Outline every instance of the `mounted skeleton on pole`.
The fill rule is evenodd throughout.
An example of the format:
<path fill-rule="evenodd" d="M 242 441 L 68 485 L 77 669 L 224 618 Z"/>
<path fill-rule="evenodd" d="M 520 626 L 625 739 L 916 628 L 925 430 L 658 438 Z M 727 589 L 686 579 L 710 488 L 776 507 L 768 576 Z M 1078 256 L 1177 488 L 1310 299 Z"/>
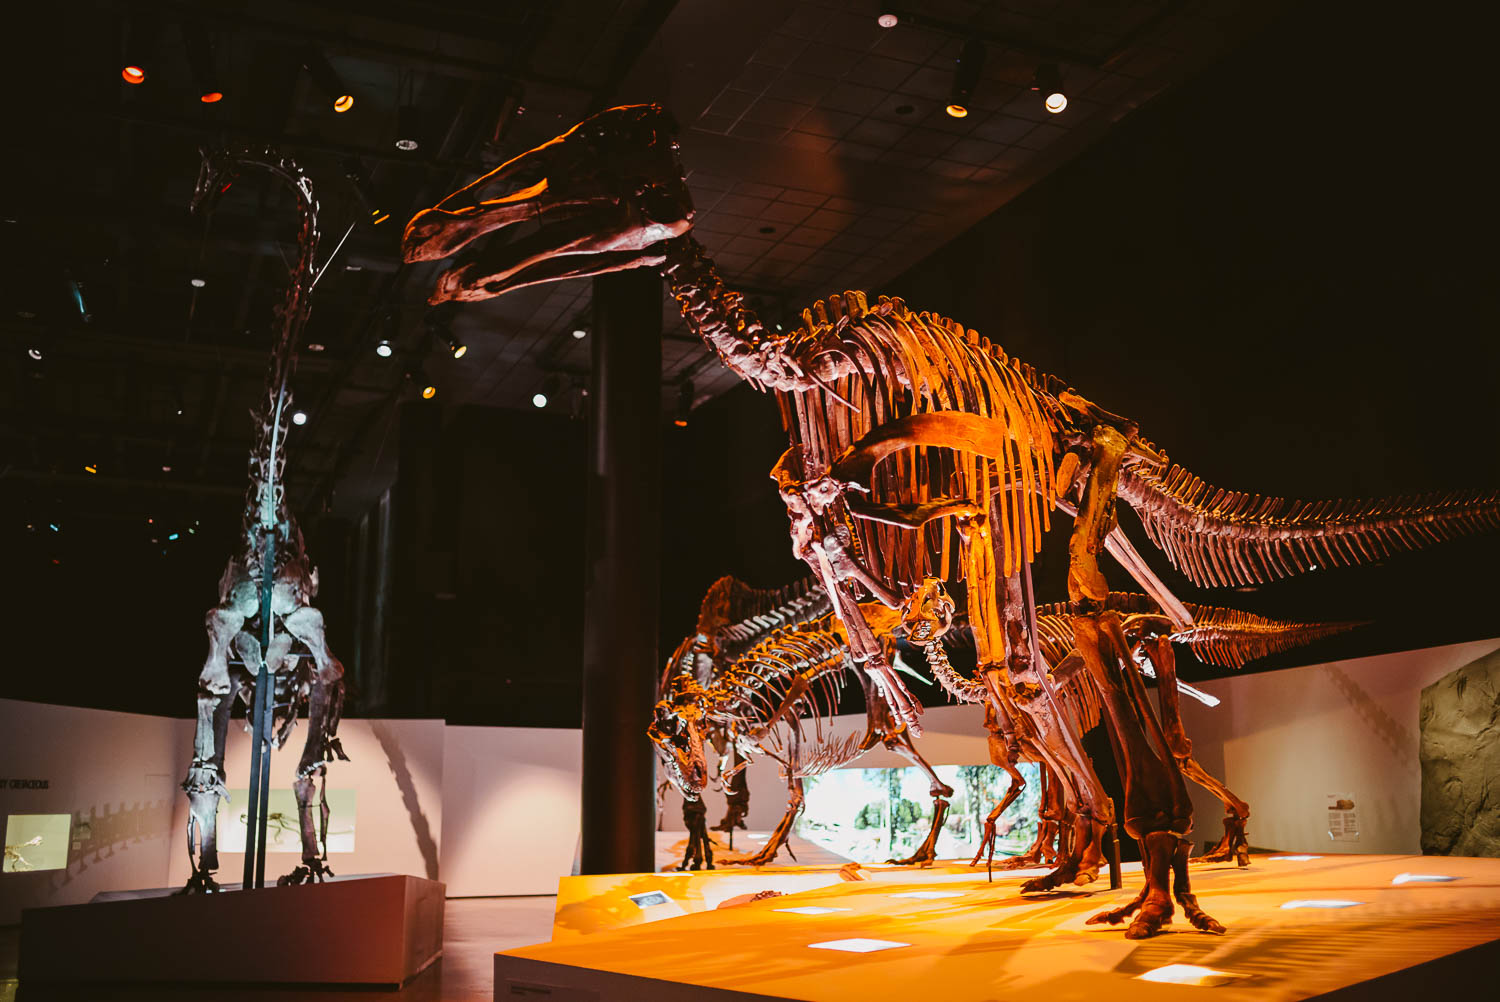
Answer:
<path fill-rule="evenodd" d="M 285 297 L 276 314 L 277 331 L 253 450 L 240 541 L 219 583 L 219 603 L 206 615 L 209 651 L 198 681 L 198 716 L 193 761 L 183 785 L 189 797 L 188 848 L 194 871 L 185 891 L 217 891 L 213 875 L 219 864 L 216 826 L 219 800 L 228 796 L 223 768 L 229 719 L 236 694 L 247 706 L 247 726 L 252 732 L 251 774 L 244 887 L 263 883 L 264 846 L 255 851 L 267 815 L 264 790 L 271 748 L 283 745 L 304 706 L 309 712 L 309 732 L 294 784 L 302 842 L 302 865 L 278 882 L 302 882 L 332 875 L 326 866 L 326 763 L 346 758 L 336 736 L 343 700 L 343 667 L 327 646 L 322 615 L 310 604 L 318 588 L 317 573 L 306 554 L 302 533 L 286 504 L 283 479 L 291 376 L 295 369 L 297 346 L 309 313 L 311 288 L 316 280 L 317 204 L 310 181 L 296 162 L 267 147 L 205 150 L 192 205 L 195 212 L 207 211 L 245 169 L 267 171 L 293 188 L 300 215 L 297 259 L 291 271 Z M 313 822 L 313 802 L 318 778 L 325 784 L 318 825 Z M 242 664 L 230 665 L 231 650 Z"/>

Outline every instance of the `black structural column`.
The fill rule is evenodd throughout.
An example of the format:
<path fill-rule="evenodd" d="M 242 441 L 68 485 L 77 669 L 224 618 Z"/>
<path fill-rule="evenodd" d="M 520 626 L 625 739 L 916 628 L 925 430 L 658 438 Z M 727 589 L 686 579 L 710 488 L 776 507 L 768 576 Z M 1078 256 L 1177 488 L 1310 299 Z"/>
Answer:
<path fill-rule="evenodd" d="M 653 271 L 643 269 L 596 277 L 593 293 L 592 369 L 590 387 L 587 565 L 583 681 L 582 873 L 654 871 L 655 757 L 645 731 L 650 723 L 659 666 L 657 646 L 659 590 L 662 294 L 660 277 Z"/>

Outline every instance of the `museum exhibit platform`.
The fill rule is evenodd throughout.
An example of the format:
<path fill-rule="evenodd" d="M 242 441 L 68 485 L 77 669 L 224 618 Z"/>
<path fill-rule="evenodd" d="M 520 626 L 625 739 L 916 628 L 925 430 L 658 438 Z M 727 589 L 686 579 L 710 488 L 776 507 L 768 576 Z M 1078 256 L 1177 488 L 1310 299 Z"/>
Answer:
<path fill-rule="evenodd" d="M 407 875 L 377 874 L 334 878 L 326 883 L 245 890 L 227 884 L 223 893 L 184 896 L 167 889 L 102 894 L 86 904 L 31 908 L 22 911 L 18 975 L 26 983 L 320 984 L 400 986 L 430 965 L 442 952 L 445 884 Z"/>
<path fill-rule="evenodd" d="M 1229 928 L 1224 937 L 1198 933 L 1180 914 L 1161 936 L 1127 941 L 1121 927 L 1085 925 L 1089 916 L 1129 900 L 1141 886 L 1138 866 L 1126 868 L 1124 889 L 1110 892 L 1104 878 L 1091 887 L 1021 897 L 1017 886 L 1031 871 L 996 872 L 993 881 L 965 866 L 844 868 L 791 867 L 563 878 L 553 942 L 495 954 L 495 998 L 571 1000 L 790 999 L 836 1002 L 884 998 L 966 1000 L 1029 998 L 1053 1002 L 1171 998 L 1212 987 L 1214 997 L 1247 1002 L 1394 998 L 1485 981 L 1500 962 L 1500 859 L 1379 855 L 1256 855 L 1249 866 L 1194 864 L 1192 882 L 1203 908 Z M 789 893 L 738 904 L 741 895 L 780 888 Z M 654 910 L 677 911 L 654 921 Z M 822 885 L 791 890 L 798 881 Z"/>

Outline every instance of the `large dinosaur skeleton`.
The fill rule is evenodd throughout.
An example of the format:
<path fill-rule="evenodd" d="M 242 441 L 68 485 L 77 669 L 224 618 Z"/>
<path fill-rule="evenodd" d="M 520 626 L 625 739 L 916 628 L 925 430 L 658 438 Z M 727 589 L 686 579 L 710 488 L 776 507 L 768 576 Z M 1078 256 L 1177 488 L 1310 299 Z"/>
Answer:
<path fill-rule="evenodd" d="M 758 866 L 772 861 L 787 842 L 804 805 L 804 779 L 850 763 L 878 744 L 899 755 L 927 774 L 934 816 L 925 840 L 907 857 L 889 862 L 908 864 L 931 862 L 953 791 L 914 747 L 908 727 L 894 720 L 885 702 L 850 661 L 847 640 L 826 599 L 806 581 L 776 592 L 751 589 L 730 576 L 712 585 L 703 602 L 697 635 L 687 638 L 667 661 L 649 734 L 671 781 L 688 800 L 699 799 L 707 778 L 706 746 L 710 744 L 745 755 L 764 754 L 779 764 L 789 787 L 786 812 L 760 851 L 738 862 Z M 839 736 L 832 727 L 841 693 L 851 673 L 864 687 L 867 720 L 863 732 Z M 897 624 L 896 613 L 874 605 L 865 611 L 888 638 Z"/>
<path fill-rule="evenodd" d="M 304 709 L 309 715 L 308 735 L 294 781 L 302 846 L 302 863 L 278 883 L 324 879 L 331 874 L 326 864 L 326 763 L 346 757 L 336 735 L 343 704 L 343 667 L 327 646 L 322 614 L 310 604 L 318 590 L 318 575 L 305 550 L 302 532 L 286 504 L 283 479 L 291 378 L 316 276 L 317 204 L 310 180 L 296 162 L 267 147 L 205 150 L 193 200 L 194 212 L 206 211 L 247 170 L 266 171 L 289 186 L 295 194 L 300 218 L 296 258 L 277 317 L 263 405 L 256 415 L 258 434 L 249 461 L 250 480 L 246 495 L 240 539 L 219 583 L 219 602 L 205 617 L 210 649 L 198 680 L 198 714 L 193 761 L 183 785 L 189 797 L 188 846 L 193 869 L 187 890 L 216 891 L 213 875 L 218 866 L 217 817 L 219 800 L 226 798 L 224 759 L 231 710 L 236 696 L 249 708 L 260 685 L 273 685 L 272 747 L 281 747 Z M 315 824 L 314 801 L 318 779 L 324 780 L 325 792 Z M 263 623 L 263 600 L 268 589 L 272 624 Z M 258 633 L 271 638 L 264 650 Z M 258 677 L 263 664 L 270 681 Z"/>
<path fill-rule="evenodd" d="M 535 150 L 515 158 L 411 219 L 403 236 L 406 261 L 441 259 L 520 222 L 538 226 L 525 238 L 476 245 L 438 279 L 430 302 L 483 300 L 535 283 L 642 267 L 659 268 L 690 327 L 745 381 L 775 394 L 791 444 L 773 472 L 790 517 L 793 549 L 821 581 L 845 630 L 852 656 L 899 720 L 917 729 L 920 710 L 887 661 L 858 601 L 865 593 L 888 609 L 899 609 L 928 579 L 964 581 L 981 679 L 1000 724 L 1027 738 L 1058 780 L 1073 829 L 1053 871 L 1021 885 L 1031 892 L 1096 879 L 1102 860 L 1098 838 L 1114 815 L 1041 659 L 1030 567 L 1055 508 L 1075 516 L 1069 542 L 1068 597 L 1077 654 L 1095 685 L 1125 786 L 1123 827 L 1141 843 L 1146 885 L 1137 901 L 1099 917 L 1115 923 L 1133 915 L 1127 937 L 1151 936 L 1172 918 L 1174 898 L 1195 928 L 1223 932 L 1192 896 L 1187 867 L 1191 809 L 1177 755 L 1183 736 L 1168 640 L 1157 638 L 1148 649 L 1160 681 L 1160 716 L 1152 710 L 1098 559 L 1108 549 L 1178 629 L 1192 625 L 1191 614 L 1154 575 L 1116 525 L 1117 498 L 1136 510 L 1173 564 L 1206 583 L 1263 580 L 1333 562 L 1351 564 L 1464 533 L 1500 527 L 1500 497 L 1492 493 L 1387 501 L 1294 503 L 1217 491 L 1178 471 L 1143 437 L 1136 423 L 1099 407 L 952 320 L 852 291 L 815 303 L 792 332 L 770 331 L 721 278 L 691 234 L 693 213 L 670 116 L 654 105 L 604 110 Z"/>

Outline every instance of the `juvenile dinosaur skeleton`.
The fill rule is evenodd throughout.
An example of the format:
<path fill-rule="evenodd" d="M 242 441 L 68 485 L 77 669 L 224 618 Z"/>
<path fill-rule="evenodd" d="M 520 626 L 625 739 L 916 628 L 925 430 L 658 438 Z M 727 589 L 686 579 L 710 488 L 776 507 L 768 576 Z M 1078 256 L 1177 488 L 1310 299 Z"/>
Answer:
<path fill-rule="evenodd" d="M 1116 525 L 1116 498 L 1134 508 L 1174 562 L 1207 583 L 1311 570 L 1315 562 L 1360 563 L 1392 550 L 1500 526 L 1500 496 L 1492 492 L 1402 501 L 1279 503 L 1198 486 L 1141 436 L 1137 423 L 1105 410 L 950 319 L 852 291 L 815 303 L 792 332 L 772 332 L 726 285 L 691 234 L 693 210 L 677 154 L 674 122 L 660 107 L 640 105 L 603 110 L 559 137 L 506 163 L 411 219 L 403 236 L 406 261 L 435 260 L 465 249 L 464 258 L 440 276 L 429 302 L 484 300 L 530 284 L 641 267 L 659 268 L 689 325 L 741 379 L 775 394 L 791 446 L 772 471 L 790 517 L 794 552 L 821 581 L 846 632 L 853 663 L 866 673 L 897 719 L 916 730 L 920 711 L 887 660 L 858 600 L 865 593 L 888 609 L 901 608 L 929 579 L 965 581 L 981 679 L 1000 726 L 1031 743 L 1059 781 L 1072 828 L 1054 871 L 1023 883 L 1023 893 L 1096 879 L 1102 860 L 1096 844 L 1113 811 L 1065 715 L 1041 657 L 1030 568 L 1054 508 L 1072 514 L 1068 592 L 1077 654 L 1097 689 L 1125 787 L 1123 827 L 1141 843 L 1146 887 L 1134 902 L 1096 917 L 1113 924 L 1133 916 L 1127 937 L 1149 937 L 1172 917 L 1174 898 L 1195 928 L 1223 932 L 1191 894 L 1187 865 L 1191 810 L 1178 757 L 1183 737 L 1169 640 L 1157 636 L 1146 647 L 1159 678 L 1160 716 L 1152 710 L 1097 557 L 1109 550 L 1179 629 L 1192 625 L 1191 614 L 1154 575 Z M 536 223 L 537 231 L 512 242 L 469 246 L 481 237 L 519 223 Z"/>
<path fill-rule="evenodd" d="M 198 714 L 193 761 L 183 785 L 189 799 L 188 848 L 194 870 L 187 891 L 217 891 L 213 875 L 219 866 L 216 828 L 219 799 L 227 799 L 223 761 L 230 715 L 236 694 L 248 708 L 259 684 L 274 685 L 273 747 L 281 747 L 304 708 L 309 714 L 308 736 L 294 782 L 302 844 L 302 863 L 278 883 L 326 879 L 326 839 L 329 811 L 326 799 L 326 763 L 347 758 L 336 735 L 344 694 L 343 667 L 327 646 L 322 614 L 310 604 L 318 590 L 318 575 L 305 550 L 302 532 L 286 504 L 283 480 L 290 390 L 300 336 L 308 316 L 318 240 L 317 203 L 310 180 L 295 161 L 268 147 L 205 150 L 192 204 L 194 212 L 206 211 L 247 170 L 266 171 L 287 184 L 295 194 L 300 218 L 297 259 L 292 267 L 285 296 L 276 313 L 277 328 L 262 407 L 255 416 L 259 433 L 252 451 L 240 540 L 219 583 L 219 603 L 205 617 L 210 649 L 198 680 Z M 267 563 L 272 572 L 270 644 L 263 652 L 259 637 Z M 325 795 L 315 824 L 313 804 L 317 780 L 323 779 Z M 263 662 L 270 681 L 257 677 Z"/>
<path fill-rule="evenodd" d="M 953 792 L 914 747 L 907 727 L 895 721 L 862 672 L 854 671 L 842 625 L 805 582 L 776 592 L 755 590 L 728 576 L 711 586 L 702 605 L 698 634 L 685 640 L 666 664 L 650 734 L 672 784 L 689 800 L 698 800 L 707 781 L 706 734 L 721 734 L 724 745 L 743 754 L 764 754 L 780 764 L 788 785 L 788 807 L 761 851 L 739 862 L 760 866 L 774 859 L 787 841 L 804 805 L 804 779 L 847 764 L 879 744 L 906 759 L 927 774 L 934 803 L 933 822 L 925 839 L 910 856 L 890 862 L 908 864 L 933 861 L 936 842 Z M 841 693 L 851 672 L 864 686 L 867 718 L 864 732 L 838 737 L 831 727 Z M 866 611 L 888 636 L 897 622 L 894 612 L 877 606 Z"/>

